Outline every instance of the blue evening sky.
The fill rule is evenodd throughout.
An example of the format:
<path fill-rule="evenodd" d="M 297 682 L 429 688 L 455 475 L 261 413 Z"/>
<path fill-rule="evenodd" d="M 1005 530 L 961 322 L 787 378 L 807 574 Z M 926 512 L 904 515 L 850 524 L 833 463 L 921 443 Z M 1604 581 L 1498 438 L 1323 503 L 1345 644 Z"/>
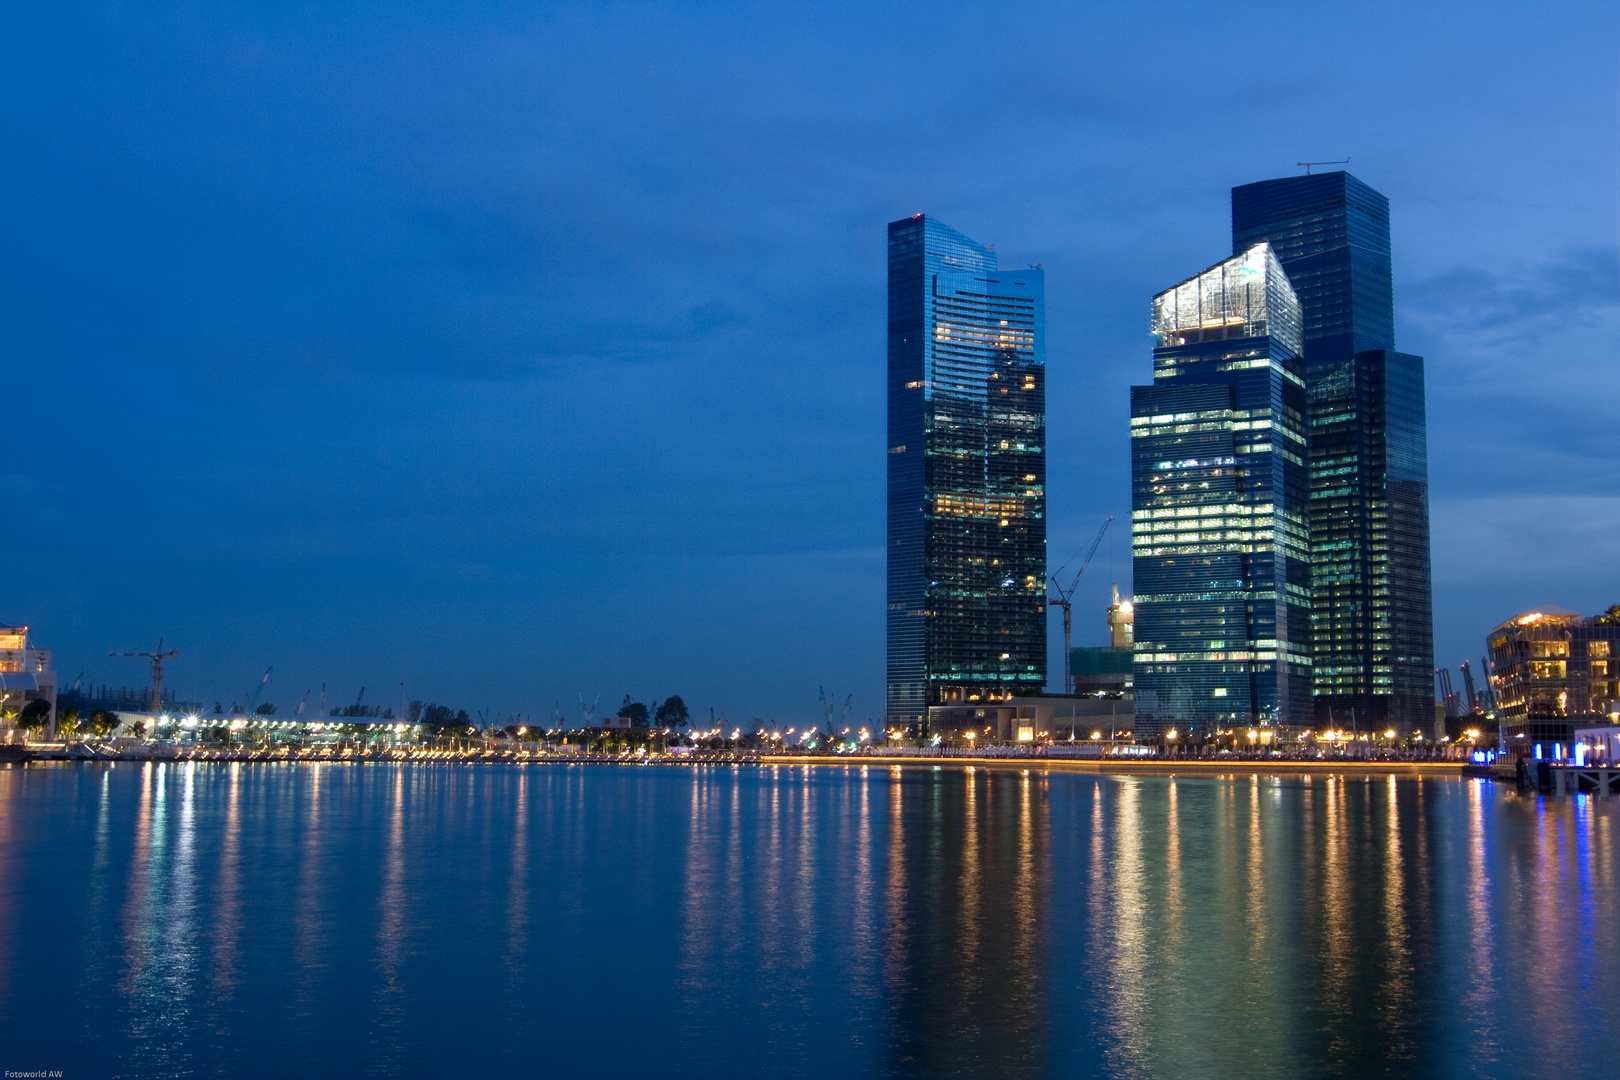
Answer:
<path fill-rule="evenodd" d="M 14 11 L 0 45 L 6 213 L 0 332 L 6 375 L 0 618 L 30 623 L 68 680 L 141 684 L 145 669 L 106 650 L 177 646 L 171 678 L 184 697 L 240 700 L 270 664 L 281 710 L 324 683 L 333 702 L 424 698 L 504 715 L 682 694 L 699 717 L 812 719 L 820 687 L 860 719 L 881 715 L 884 641 L 884 223 L 923 210 L 997 249 L 1006 264 L 1047 267 L 1051 564 L 1067 559 L 1110 513 L 1117 520 L 1077 596 L 1077 643 L 1103 644 L 1107 584 L 1128 581 L 1127 386 L 1150 378 L 1149 296 L 1229 253 L 1229 187 L 1294 172 L 1295 160 L 1339 158 L 1392 201 L 1398 346 L 1427 357 L 1438 662 L 1479 657 L 1485 631 L 1506 616 L 1549 601 L 1590 614 L 1620 601 L 1616 116 L 1620 5 L 1297 4 L 243 4 L 41 4 Z"/>

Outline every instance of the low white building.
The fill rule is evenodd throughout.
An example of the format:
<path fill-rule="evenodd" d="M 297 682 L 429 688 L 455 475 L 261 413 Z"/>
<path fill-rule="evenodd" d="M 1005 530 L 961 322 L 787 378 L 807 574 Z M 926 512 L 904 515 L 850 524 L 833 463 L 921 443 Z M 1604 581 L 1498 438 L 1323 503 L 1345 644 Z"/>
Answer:
<path fill-rule="evenodd" d="M 56 673 L 51 669 L 51 652 L 36 648 L 31 644 L 27 626 L 0 626 L 0 741 L 13 741 L 22 735 L 15 728 L 17 715 L 32 702 L 43 699 L 49 706 L 45 736 L 52 740 L 56 734 L 56 702 L 57 692 Z"/>
<path fill-rule="evenodd" d="M 1005 742 L 1044 742 L 1048 740 L 1087 739 L 1094 730 L 1111 739 L 1130 737 L 1135 726 L 1134 701 L 1128 694 L 1118 697 L 1058 696 L 1042 697 L 1016 697 L 992 702 L 931 706 L 928 710 L 930 732 L 952 739 L 963 738 L 971 731 L 976 738 Z"/>
<path fill-rule="evenodd" d="M 1584 747 L 1583 757 L 1586 762 L 1599 762 L 1612 765 L 1620 762 L 1620 724 L 1612 723 L 1588 727 L 1577 726 L 1573 733 L 1570 757 L 1575 757 L 1575 746 Z"/>

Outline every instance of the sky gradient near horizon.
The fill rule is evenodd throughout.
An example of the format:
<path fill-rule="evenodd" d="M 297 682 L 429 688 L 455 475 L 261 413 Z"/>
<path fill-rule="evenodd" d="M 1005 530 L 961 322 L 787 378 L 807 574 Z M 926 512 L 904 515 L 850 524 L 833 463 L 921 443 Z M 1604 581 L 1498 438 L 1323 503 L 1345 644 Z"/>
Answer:
<path fill-rule="evenodd" d="M 1591 613 L 1620 602 L 1617 183 L 1620 10 L 1611 4 L 1119 5 L 655 5 L 103 3 L 19 11 L 4 42 L 7 246 L 0 341 L 10 374 L 0 618 L 30 624 L 67 681 L 142 685 L 147 671 L 106 651 L 175 646 L 170 682 L 191 699 L 240 701 L 274 664 L 268 698 L 287 710 L 324 684 L 331 703 L 419 698 L 531 719 L 680 693 L 699 717 L 814 719 L 820 690 L 860 720 L 882 715 L 885 223 L 922 210 L 1047 275 L 1050 564 L 1062 565 L 1111 513 L 1116 519 L 1077 596 L 1076 644 L 1102 644 L 1108 583 L 1129 584 L 1128 386 L 1150 379 L 1149 296 L 1230 253 L 1229 187 L 1296 171 L 1294 161 L 1338 159 L 1392 201 L 1397 347 L 1427 357 L 1437 663 L 1479 658 L 1489 627 L 1543 602 Z"/>

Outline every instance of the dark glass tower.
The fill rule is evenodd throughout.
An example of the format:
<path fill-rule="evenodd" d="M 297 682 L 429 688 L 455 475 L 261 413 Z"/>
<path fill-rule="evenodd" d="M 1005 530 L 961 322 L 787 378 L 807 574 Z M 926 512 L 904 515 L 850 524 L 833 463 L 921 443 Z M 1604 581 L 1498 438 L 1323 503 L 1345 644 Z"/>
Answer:
<path fill-rule="evenodd" d="M 1310 673 L 1306 394 L 1301 368 L 1300 306 L 1270 246 L 1262 243 L 1154 297 L 1154 383 L 1131 389 L 1136 727 L 1140 734 L 1301 723 L 1310 713 Z"/>
<path fill-rule="evenodd" d="M 1310 500 L 1313 686 L 1317 724 L 1426 730 L 1432 722 L 1433 647 L 1423 360 L 1394 350 L 1388 200 L 1346 172 L 1275 179 L 1232 189 L 1234 252 L 1263 241 L 1271 244 L 1298 294 L 1303 315 L 1305 372 L 1311 411 Z"/>
<path fill-rule="evenodd" d="M 930 705 L 997 700 L 1042 690 L 1046 681 L 1044 390 L 1044 276 L 1042 270 L 999 271 L 992 251 L 933 219 L 920 215 L 889 224 L 887 724 L 921 732 Z"/>

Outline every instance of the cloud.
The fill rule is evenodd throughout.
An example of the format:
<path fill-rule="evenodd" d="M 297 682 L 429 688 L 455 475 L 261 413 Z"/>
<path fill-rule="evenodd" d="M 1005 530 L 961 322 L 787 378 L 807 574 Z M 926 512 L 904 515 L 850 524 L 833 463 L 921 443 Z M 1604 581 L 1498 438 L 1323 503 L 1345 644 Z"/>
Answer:
<path fill-rule="evenodd" d="M 16 474 L 0 474 L 0 494 L 12 498 L 21 498 L 33 495 L 38 488 L 37 482 L 28 477 Z"/>
<path fill-rule="evenodd" d="M 1572 580 L 1603 580 L 1620 586 L 1620 495 L 1539 494 L 1526 493 L 1435 499 L 1432 506 L 1432 546 L 1435 581 L 1480 582 L 1501 576 L 1504 567 L 1514 567 L 1521 578 L 1551 583 Z"/>
<path fill-rule="evenodd" d="M 1405 287 L 1402 291 L 1403 314 L 1427 333 L 1459 339 L 1487 348 L 1541 342 L 1550 334 L 1596 324 L 1620 304 L 1620 261 L 1614 248 L 1571 249 L 1535 266 L 1498 271 L 1476 267 L 1458 268 Z"/>

